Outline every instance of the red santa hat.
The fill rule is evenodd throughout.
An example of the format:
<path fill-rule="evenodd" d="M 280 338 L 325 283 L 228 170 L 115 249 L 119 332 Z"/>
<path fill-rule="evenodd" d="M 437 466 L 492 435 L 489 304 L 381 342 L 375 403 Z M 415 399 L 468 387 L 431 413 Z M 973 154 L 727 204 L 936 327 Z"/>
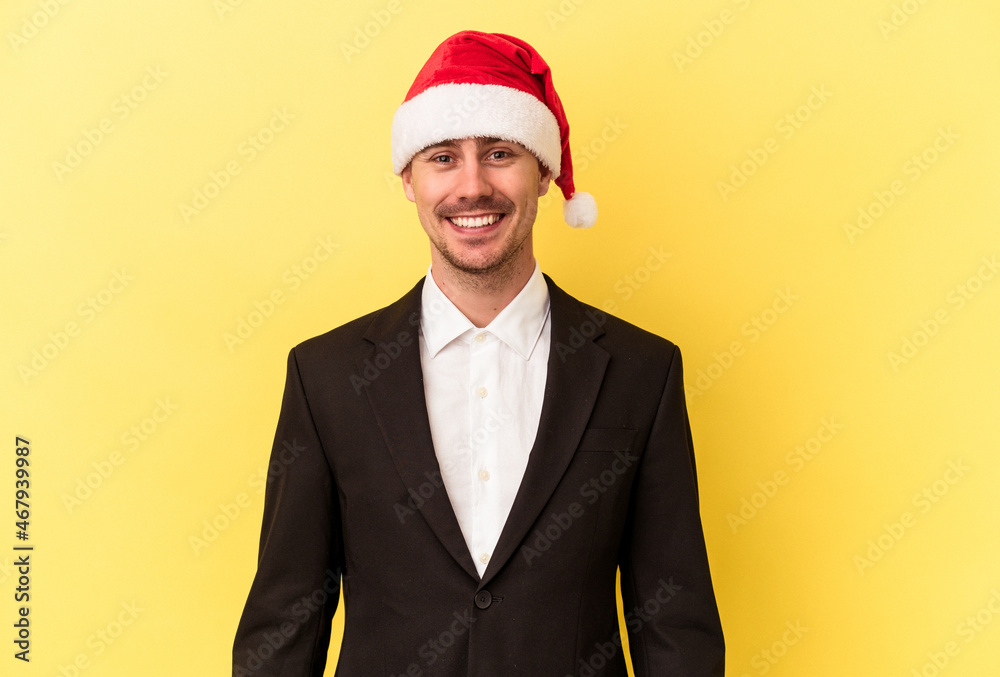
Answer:
<path fill-rule="evenodd" d="M 494 137 L 519 143 L 531 151 L 552 174 L 565 199 L 563 210 L 565 220 L 571 226 L 585 228 L 594 225 L 597 217 L 596 203 L 590 194 L 575 192 L 569 141 L 569 128 L 561 102 L 554 88 L 549 67 L 533 47 L 520 39 L 504 34 L 462 31 L 445 40 L 434 52 L 420 71 L 394 116 L 391 134 L 393 170 L 398 176 L 417 153 L 429 146 L 446 140 L 476 137 Z"/>

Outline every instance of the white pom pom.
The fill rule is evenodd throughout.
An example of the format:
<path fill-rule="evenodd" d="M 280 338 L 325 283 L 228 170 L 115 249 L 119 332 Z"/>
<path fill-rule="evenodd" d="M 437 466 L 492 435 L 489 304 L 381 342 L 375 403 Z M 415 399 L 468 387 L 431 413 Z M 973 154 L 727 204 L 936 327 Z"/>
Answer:
<path fill-rule="evenodd" d="M 564 220 L 569 225 L 575 228 L 588 228 L 592 226 L 596 223 L 598 213 L 595 199 L 591 194 L 583 192 L 575 192 L 571 199 L 564 202 L 563 207 Z"/>

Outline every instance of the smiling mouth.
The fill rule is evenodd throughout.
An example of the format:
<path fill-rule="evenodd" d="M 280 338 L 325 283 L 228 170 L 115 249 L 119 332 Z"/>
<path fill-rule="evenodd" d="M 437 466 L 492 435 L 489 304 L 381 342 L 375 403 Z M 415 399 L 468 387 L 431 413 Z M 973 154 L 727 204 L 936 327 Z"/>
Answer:
<path fill-rule="evenodd" d="M 458 227 L 471 229 L 480 228 L 494 224 L 503 218 L 504 214 L 495 213 L 480 216 L 470 217 L 461 216 L 447 217 L 450 222 Z"/>

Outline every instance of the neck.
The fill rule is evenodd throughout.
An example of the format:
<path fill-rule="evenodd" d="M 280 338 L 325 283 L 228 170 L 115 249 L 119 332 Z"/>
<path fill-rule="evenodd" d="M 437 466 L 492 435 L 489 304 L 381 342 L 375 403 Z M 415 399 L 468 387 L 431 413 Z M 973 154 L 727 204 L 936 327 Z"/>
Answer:
<path fill-rule="evenodd" d="M 517 295 L 523 288 L 533 273 L 535 264 L 534 257 L 520 257 L 504 268 L 486 273 L 472 273 L 455 268 L 439 257 L 432 256 L 432 273 L 434 281 L 449 300 L 478 328 L 486 327 Z"/>

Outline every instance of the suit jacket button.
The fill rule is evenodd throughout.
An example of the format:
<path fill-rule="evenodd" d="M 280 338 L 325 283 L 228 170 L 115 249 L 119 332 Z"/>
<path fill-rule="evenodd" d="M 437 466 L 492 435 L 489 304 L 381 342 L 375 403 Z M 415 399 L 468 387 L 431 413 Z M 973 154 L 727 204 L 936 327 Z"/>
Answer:
<path fill-rule="evenodd" d="M 487 609 L 491 605 L 492 601 L 492 596 L 489 592 L 484 590 L 477 593 L 475 597 L 475 605 L 480 609 Z"/>

